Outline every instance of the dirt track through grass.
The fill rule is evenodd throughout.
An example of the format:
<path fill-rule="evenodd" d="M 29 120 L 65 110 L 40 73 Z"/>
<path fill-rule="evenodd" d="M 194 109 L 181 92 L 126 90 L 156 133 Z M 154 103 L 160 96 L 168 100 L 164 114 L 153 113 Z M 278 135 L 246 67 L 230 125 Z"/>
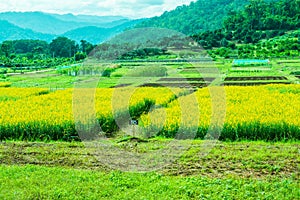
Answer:
<path fill-rule="evenodd" d="M 269 179 L 270 178 L 288 178 L 293 177 L 299 181 L 300 160 L 299 155 L 300 144 L 294 143 L 274 143 L 274 144 L 262 142 L 243 142 L 235 143 L 217 142 L 214 148 L 206 156 L 202 156 L 203 150 L 203 141 L 182 141 L 181 144 L 189 149 L 183 153 L 180 158 L 173 163 L 165 166 L 158 172 L 168 175 L 192 176 L 197 175 L 213 178 L 231 177 Z M 81 143 L 64 143 L 62 142 L 48 143 L 8 142 L 0 143 L 0 163 L 10 165 L 24 165 L 29 164 L 41 166 L 66 167 L 66 168 L 87 169 L 101 171 L 111 171 L 110 167 L 99 161 L 96 156 L 97 149 L 90 146 L 88 148 Z M 165 148 L 168 142 L 164 140 L 152 140 L 146 143 L 142 143 L 131 141 L 121 143 L 113 142 L 119 148 L 125 151 L 137 152 L 142 154 L 157 149 Z"/>

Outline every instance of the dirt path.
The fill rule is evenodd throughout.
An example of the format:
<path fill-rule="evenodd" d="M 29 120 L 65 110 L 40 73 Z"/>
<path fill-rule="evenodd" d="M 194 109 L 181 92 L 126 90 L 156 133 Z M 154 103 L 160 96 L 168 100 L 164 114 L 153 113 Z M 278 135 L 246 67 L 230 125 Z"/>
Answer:
<path fill-rule="evenodd" d="M 24 76 L 22 75 L 34 74 L 38 74 L 48 72 L 55 71 L 55 69 L 48 69 L 46 70 L 33 71 L 29 72 L 15 73 L 7 73 L 8 76 L 13 76 L 20 75 Z"/>

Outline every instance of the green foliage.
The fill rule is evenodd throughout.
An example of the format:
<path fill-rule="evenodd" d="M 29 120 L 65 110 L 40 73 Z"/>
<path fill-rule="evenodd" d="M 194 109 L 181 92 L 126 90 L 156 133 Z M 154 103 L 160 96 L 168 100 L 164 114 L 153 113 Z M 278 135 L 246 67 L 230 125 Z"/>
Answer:
<path fill-rule="evenodd" d="M 86 41 L 87 40 L 81 40 L 80 43 L 80 50 L 87 55 L 91 53 L 91 51 L 97 46 L 92 44 L 91 43 Z"/>
<path fill-rule="evenodd" d="M 75 61 L 79 61 L 85 59 L 87 57 L 86 53 L 81 52 L 77 52 L 75 55 Z"/>
<path fill-rule="evenodd" d="M 291 57 L 297 57 L 300 55 L 299 52 L 300 46 L 299 39 L 292 34 L 286 34 L 286 35 L 266 40 L 262 40 L 254 44 L 242 44 L 238 46 L 234 49 L 223 47 L 215 49 L 208 51 L 211 56 L 215 56 L 225 58 L 257 58 L 261 59 L 272 58 L 277 58 L 284 57 L 282 58 Z"/>
<path fill-rule="evenodd" d="M 129 112 L 131 117 L 136 119 L 140 117 L 142 114 L 147 113 L 150 111 L 151 107 L 155 105 L 155 101 L 151 99 L 143 99 L 145 100 L 141 102 L 133 107 L 134 106 L 130 107 Z"/>
<path fill-rule="evenodd" d="M 297 0 L 281 0 L 277 2 L 268 2 L 261 0 L 251 0 L 249 5 L 247 5 L 243 11 L 237 13 L 233 13 L 228 16 L 224 22 L 224 31 L 225 37 L 231 37 L 232 40 L 240 40 L 246 43 L 250 43 L 255 42 L 261 39 L 268 38 L 283 34 L 286 30 L 294 30 L 300 28 L 299 12 L 300 10 L 300 2 Z"/>
<path fill-rule="evenodd" d="M 56 57 L 73 57 L 75 54 L 77 50 L 76 48 L 75 41 L 71 40 L 66 37 L 59 37 L 55 39 L 50 43 L 50 49 L 52 54 Z"/>
<path fill-rule="evenodd" d="M 115 71 L 114 69 L 109 68 L 105 69 L 102 73 L 102 76 L 105 77 L 110 77 L 111 73 Z"/>
<path fill-rule="evenodd" d="M 36 40 L 16 40 L 14 41 L 10 41 L 12 44 L 14 50 L 13 52 L 17 54 L 33 53 L 34 54 L 48 54 L 49 52 L 49 45 L 46 41 Z"/>
<path fill-rule="evenodd" d="M 140 59 L 144 59 L 148 57 L 158 56 L 165 55 L 170 55 L 168 54 L 166 49 L 152 48 L 145 48 L 141 49 L 136 49 L 128 52 L 122 55 L 121 56 L 119 59 L 124 60 L 129 60 L 138 58 Z"/>
<path fill-rule="evenodd" d="M 226 47 L 234 50 L 236 47 L 235 43 L 255 44 L 265 39 L 270 40 L 277 36 L 284 36 L 287 31 L 300 29 L 300 22 L 299 18 L 300 4 L 299 0 L 283 0 L 277 1 L 255 0 L 251 0 L 249 4 L 243 10 L 230 12 L 223 22 L 223 28 L 199 33 L 192 36 L 192 38 L 205 48 L 210 50 L 214 47 Z M 286 51 L 283 56 L 297 56 L 298 54 L 289 50 L 299 51 L 299 43 L 296 43 L 289 46 L 285 45 L 282 51 Z M 256 55 L 246 51 L 241 53 L 238 57 L 250 57 L 257 56 L 255 57 L 267 56 L 265 50 L 271 51 L 270 45 L 264 49 Z M 288 33 L 289 37 L 299 38 L 299 33 L 296 31 L 292 34 Z M 273 53 L 273 55 L 282 56 L 279 47 L 274 49 L 279 49 L 279 53 Z M 227 57 L 222 55 L 221 52 L 220 57 Z M 219 55 L 217 51 L 215 55 Z"/>
<path fill-rule="evenodd" d="M 300 71 L 296 71 L 294 72 L 289 73 L 292 75 L 298 75 L 299 76 L 300 75 Z"/>
<path fill-rule="evenodd" d="M 39 40 L 20 40 L 4 41 L 0 46 L 0 66 L 4 67 L 13 68 L 13 71 L 30 68 L 34 69 L 45 68 L 55 66 L 62 65 L 66 62 L 71 62 L 83 60 L 86 56 L 95 46 L 86 41 L 82 41 L 80 47 L 81 51 L 79 51 L 79 45 L 73 41 L 67 38 L 63 37 L 55 38 L 49 45 L 47 42 Z"/>
<path fill-rule="evenodd" d="M 8 58 L 4 56 L 0 57 L 0 66 L 4 68 L 0 70 L 2 73 L 15 72 L 26 70 L 32 71 L 37 70 L 49 68 L 67 64 L 74 63 L 74 62 L 73 58 L 54 58 L 48 57 L 44 55 L 26 54 L 11 54 L 10 58 Z"/>
<path fill-rule="evenodd" d="M 149 28 L 143 28 L 139 29 L 135 29 L 127 31 L 96 47 L 91 56 L 93 56 L 97 59 L 101 60 L 118 60 L 123 59 L 127 60 L 132 59 L 157 59 L 175 55 L 170 53 L 178 52 L 186 50 L 197 51 L 201 50 L 198 45 L 187 36 L 172 30 L 165 29 Z"/>
<path fill-rule="evenodd" d="M 12 52 L 13 52 L 13 46 L 11 42 L 7 41 L 5 43 L 4 41 L 1 45 L 1 50 L 7 58 L 8 57 L 9 57 Z"/>
<path fill-rule="evenodd" d="M 137 27 L 157 27 L 166 28 L 178 31 L 188 35 L 194 34 L 202 31 L 218 29 L 222 27 L 222 22 L 225 18 L 228 13 L 233 10 L 238 10 L 248 3 L 248 0 L 212 0 L 208 1 L 204 0 L 199 0 L 195 2 L 191 2 L 189 6 L 184 5 L 177 7 L 174 11 L 166 12 L 159 17 L 155 17 L 145 21 L 137 25 Z"/>

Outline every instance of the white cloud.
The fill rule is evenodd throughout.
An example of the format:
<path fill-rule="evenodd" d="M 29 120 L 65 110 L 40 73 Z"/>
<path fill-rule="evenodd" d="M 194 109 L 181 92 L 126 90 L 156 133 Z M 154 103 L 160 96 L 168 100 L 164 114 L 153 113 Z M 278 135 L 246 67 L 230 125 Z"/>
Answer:
<path fill-rule="evenodd" d="M 39 11 L 57 13 L 63 14 L 66 13 L 82 14 L 99 15 L 119 15 L 128 17 L 133 18 L 139 18 L 157 16 L 161 14 L 165 11 L 170 11 L 168 10 L 175 9 L 178 5 L 189 4 L 192 0 L 127 0 L 72 0 L 0 0 L 0 12 L 13 11 Z"/>

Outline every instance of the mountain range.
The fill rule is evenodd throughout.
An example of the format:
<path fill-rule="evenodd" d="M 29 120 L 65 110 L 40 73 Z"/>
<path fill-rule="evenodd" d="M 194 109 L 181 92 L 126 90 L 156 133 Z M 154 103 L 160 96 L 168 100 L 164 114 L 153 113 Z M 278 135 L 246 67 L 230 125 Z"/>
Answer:
<path fill-rule="evenodd" d="M 4 20 L 0 20 L 0 42 L 2 42 L 6 40 L 28 39 L 36 39 L 40 40 L 51 41 L 54 37 L 55 39 L 55 35 L 39 33 L 32 30 L 19 27 L 9 22 Z"/>
<path fill-rule="evenodd" d="M 133 20 L 120 16 L 99 16 L 79 15 L 67 14 L 63 15 L 38 12 L 6 12 L 4 13 L 0 13 L 0 42 L 7 40 L 28 39 L 37 39 L 44 40 L 49 42 L 59 36 L 65 36 L 77 41 L 84 40 L 96 44 L 100 43 L 109 38 L 121 32 L 125 29 L 129 28 L 142 21 L 143 20 Z"/>

